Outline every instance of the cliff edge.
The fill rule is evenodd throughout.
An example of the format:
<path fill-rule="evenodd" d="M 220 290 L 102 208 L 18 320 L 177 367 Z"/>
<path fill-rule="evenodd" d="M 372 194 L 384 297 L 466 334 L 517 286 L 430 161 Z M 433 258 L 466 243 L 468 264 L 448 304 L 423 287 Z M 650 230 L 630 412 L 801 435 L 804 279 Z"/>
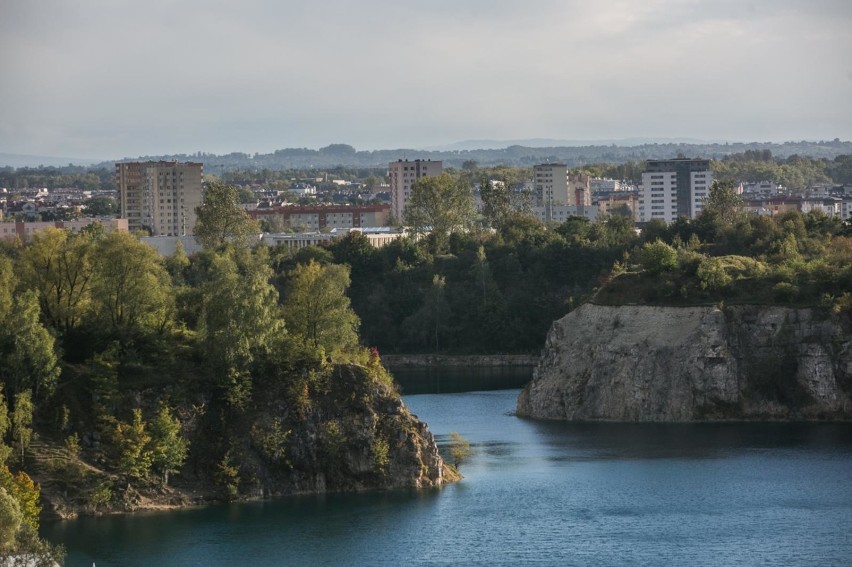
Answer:
<path fill-rule="evenodd" d="M 848 320 L 813 309 L 758 306 L 709 307 L 607 306 L 585 304 L 554 323 L 532 380 L 518 397 L 517 415 L 542 419 L 680 422 L 706 420 L 847 420 L 852 418 L 852 343 Z"/>

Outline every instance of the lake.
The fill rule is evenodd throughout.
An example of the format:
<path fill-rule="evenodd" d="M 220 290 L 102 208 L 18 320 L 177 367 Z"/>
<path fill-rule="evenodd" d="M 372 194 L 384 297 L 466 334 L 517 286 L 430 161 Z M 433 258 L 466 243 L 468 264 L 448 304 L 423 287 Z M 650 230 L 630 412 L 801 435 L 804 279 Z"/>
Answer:
<path fill-rule="evenodd" d="M 456 565 L 851 565 L 852 556 L 852 424 L 568 424 L 523 420 L 512 415 L 519 389 L 477 392 L 405 395 L 405 402 L 427 423 L 443 445 L 454 430 L 470 440 L 476 453 L 461 467 L 465 480 L 442 489 L 299 497 L 259 503 L 226 505 L 177 512 L 79 520 L 44 525 L 43 536 L 68 546 L 68 566 L 99 566 Z"/>

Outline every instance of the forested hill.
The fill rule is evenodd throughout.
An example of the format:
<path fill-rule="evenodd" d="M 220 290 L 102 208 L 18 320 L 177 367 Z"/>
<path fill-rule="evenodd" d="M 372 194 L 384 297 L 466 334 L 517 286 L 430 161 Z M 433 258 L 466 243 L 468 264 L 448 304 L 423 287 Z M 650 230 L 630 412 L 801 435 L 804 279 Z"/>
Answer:
<path fill-rule="evenodd" d="M 389 162 L 401 159 L 423 159 L 442 160 L 447 167 L 460 167 L 466 162 L 474 161 L 483 166 L 495 165 L 526 166 L 546 162 L 562 162 L 571 167 L 604 162 L 611 163 L 672 158 L 680 156 L 718 159 L 730 154 L 768 150 L 775 158 L 785 158 L 795 155 L 831 159 L 839 155 L 852 155 L 852 141 L 835 141 L 768 143 L 770 142 L 689 144 L 683 143 L 645 144 L 632 146 L 598 145 L 571 147 L 529 147 L 516 145 L 501 149 L 434 151 L 408 149 L 358 150 L 347 144 L 333 144 L 320 149 L 296 148 L 281 149 L 265 154 L 250 154 L 238 152 L 222 155 L 203 153 L 128 157 L 124 159 L 201 161 L 209 173 L 219 173 L 235 169 L 304 169 L 336 167 L 385 167 Z M 108 167 L 114 162 L 104 162 L 98 165 Z"/>

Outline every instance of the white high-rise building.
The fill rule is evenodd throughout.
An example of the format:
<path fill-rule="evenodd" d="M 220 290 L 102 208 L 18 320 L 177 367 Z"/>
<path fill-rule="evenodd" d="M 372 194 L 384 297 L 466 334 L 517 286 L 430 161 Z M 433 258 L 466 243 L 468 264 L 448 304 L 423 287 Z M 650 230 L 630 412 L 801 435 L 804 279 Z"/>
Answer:
<path fill-rule="evenodd" d="M 178 236 L 193 235 L 196 218 L 196 208 L 202 204 L 202 164 L 189 162 L 151 162 L 116 163 L 116 171 L 121 217 L 128 219 L 128 228 L 131 232 L 145 230 L 153 236 Z"/>
<path fill-rule="evenodd" d="M 404 222 L 405 209 L 410 196 L 412 185 L 420 178 L 437 176 L 442 174 L 442 161 L 437 161 L 416 159 L 412 161 L 406 160 L 400 160 L 389 163 L 389 170 L 391 201 L 391 212 L 397 222 Z"/>
<path fill-rule="evenodd" d="M 670 223 L 680 217 L 694 218 L 701 213 L 705 199 L 708 195 L 713 179 L 708 160 L 679 158 L 670 160 L 649 160 L 646 165 L 646 169 L 642 176 L 642 186 L 640 192 L 638 217 L 640 222 L 646 222 L 656 218 Z"/>

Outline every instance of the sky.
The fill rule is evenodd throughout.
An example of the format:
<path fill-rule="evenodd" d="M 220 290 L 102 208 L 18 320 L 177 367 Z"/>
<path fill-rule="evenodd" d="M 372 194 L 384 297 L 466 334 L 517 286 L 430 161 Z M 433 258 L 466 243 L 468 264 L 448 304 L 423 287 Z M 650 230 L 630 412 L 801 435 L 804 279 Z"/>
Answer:
<path fill-rule="evenodd" d="M 359 149 L 428 148 L 465 140 L 683 138 L 720 141 L 852 140 L 852 0 L 405 0 L 0 0 L 0 153 L 102 159 L 196 152 L 267 152 L 286 147 L 316 148 L 343 142 Z"/>

